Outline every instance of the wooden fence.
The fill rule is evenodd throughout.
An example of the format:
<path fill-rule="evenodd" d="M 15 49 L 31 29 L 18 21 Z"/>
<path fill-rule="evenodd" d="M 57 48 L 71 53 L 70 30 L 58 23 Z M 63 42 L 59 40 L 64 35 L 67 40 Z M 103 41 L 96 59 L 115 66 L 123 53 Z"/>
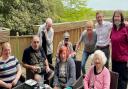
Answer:
<path fill-rule="evenodd" d="M 53 55 L 55 58 L 56 51 L 58 44 L 63 38 L 63 33 L 67 31 L 68 33 L 69 31 L 70 36 L 70 40 L 74 45 L 78 40 L 79 38 L 81 33 L 84 29 L 85 27 L 86 21 L 81 21 L 83 22 L 72 22 L 64 23 L 54 24 L 53 27 L 55 32 L 54 36 L 53 45 L 54 55 Z M 12 54 L 16 56 L 21 62 L 22 58 L 22 57 L 24 49 L 30 45 L 31 41 L 32 35 L 28 35 L 30 36 L 11 36 L 9 39 L 9 40 L 11 44 L 12 50 Z M 35 27 L 35 34 L 37 31 L 39 26 L 37 24 Z"/>
<path fill-rule="evenodd" d="M 70 41 L 74 44 L 77 42 L 80 36 L 81 32 L 85 29 L 86 25 L 86 21 L 79 21 L 77 22 L 73 22 L 59 23 L 55 23 L 53 26 L 55 34 L 54 33 L 53 48 L 54 53 L 53 55 L 55 58 L 56 51 L 58 44 L 63 38 L 63 33 L 67 31 L 68 33 L 69 31 L 70 37 Z M 22 57 L 24 49 L 30 45 L 32 37 L 32 35 L 27 36 L 29 35 L 25 36 L 12 36 L 8 37 L 9 42 L 11 43 L 12 49 L 12 54 L 16 56 L 21 62 L 22 58 Z M 39 26 L 40 25 L 34 25 L 34 29 L 35 27 L 34 31 L 35 35 L 37 33 Z M 109 20 L 109 21 L 111 20 L 107 18 L 107 19 L 104 20 Z M 1 38 L 1 34 L 0 37 L 0 39 L 2 39 L 4 38 Z M 94 22 L 95 24 L 95 19 Z M 83 47 L 82 45 L 81 48 Z"/>

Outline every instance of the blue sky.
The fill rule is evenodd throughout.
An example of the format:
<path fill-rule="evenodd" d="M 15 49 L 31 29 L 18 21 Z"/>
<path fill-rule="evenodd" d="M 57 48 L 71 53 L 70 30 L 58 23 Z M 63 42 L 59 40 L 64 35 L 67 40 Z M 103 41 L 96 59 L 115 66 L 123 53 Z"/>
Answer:
<path fill-rule="evenodd" d="M 87 7 L 92 8 L 95 10 L 127 10 L 128 12 L 128 0 L 88 0 L 87 5 Z"/>

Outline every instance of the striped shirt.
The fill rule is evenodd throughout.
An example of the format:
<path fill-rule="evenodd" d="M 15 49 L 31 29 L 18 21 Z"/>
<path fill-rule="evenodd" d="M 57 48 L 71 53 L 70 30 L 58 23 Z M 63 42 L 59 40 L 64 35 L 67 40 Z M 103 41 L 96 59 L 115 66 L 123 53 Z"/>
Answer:
<path fill-rule="evenodd" d="M 10 83 L 15 79 L 17 72 L 18 65 L 19 67 L 20 65 L 18 61 L 17 58 L 13 57 L 15 56 L 10 56 L 8 59 L 4 60 L 3 61 L 1 57 L 0 60 L 0 80 L 1 80 L 7 83 Z"/>

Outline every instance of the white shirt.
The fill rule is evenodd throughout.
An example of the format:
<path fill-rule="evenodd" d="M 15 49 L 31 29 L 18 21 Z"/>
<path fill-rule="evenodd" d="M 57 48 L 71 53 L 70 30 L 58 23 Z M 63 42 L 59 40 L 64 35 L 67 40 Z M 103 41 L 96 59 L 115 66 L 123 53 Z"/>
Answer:
<path fill-rule="evenodd" d="M 112 23 L 107 21 L 103 21 L 102 25 L 99 25 L 97 22 L 95 26 L 96 30 L 97 38 L 96 46 L 105 46 L 109 45 L 110 41 L 110 34 L 112 26 Z"/>

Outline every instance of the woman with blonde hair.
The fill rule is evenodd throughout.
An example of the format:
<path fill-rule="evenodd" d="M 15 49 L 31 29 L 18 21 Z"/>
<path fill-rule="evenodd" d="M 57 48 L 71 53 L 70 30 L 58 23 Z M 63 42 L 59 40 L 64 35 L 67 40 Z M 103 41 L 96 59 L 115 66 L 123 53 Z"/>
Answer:
<path fill-rule="evenodd" d="M 6 42 L 2 44 L 2 50 L 0 60 L 0 89 L 6 89 L 4 88 L 8 89 L 12 89 L 12 87 L 15 87 L 17 85 L 21 75 L 21 67 L 19 63 L 17 58 L 13 56 L 11 56 L 11 46 L 9 42 Z"/>
<path fill-rule="evenodd" d="M 86 24 L 86 28 L 82 33 L 80 38 L 76 46 L 76 51 L 79 47 L 81 42 L 85 43 L 84 44 L 84 48 L 83 52 L 81 65 L 82 73 L 85 74 L 86 73 L 85 69 L 85 65 L 88 58 L 90 54 L 92 54 L 94 52 L 97 38 L 96 33 L 97 32 L 95 32 L 93 27 L 94 27 L 93 21 L 88 21 Z"/>
<path fill-rule="evenodd" d="M 105 52 L 103 52 L 100 50 L 96 50 L 94 53 L 93 58 L 94 64 L 89 70 L 85 76 L 84 81 L 84 89 L 110 89 L 110 72 L 109 71 L 105 66 L 107 59 L 104 53 Z"/>

